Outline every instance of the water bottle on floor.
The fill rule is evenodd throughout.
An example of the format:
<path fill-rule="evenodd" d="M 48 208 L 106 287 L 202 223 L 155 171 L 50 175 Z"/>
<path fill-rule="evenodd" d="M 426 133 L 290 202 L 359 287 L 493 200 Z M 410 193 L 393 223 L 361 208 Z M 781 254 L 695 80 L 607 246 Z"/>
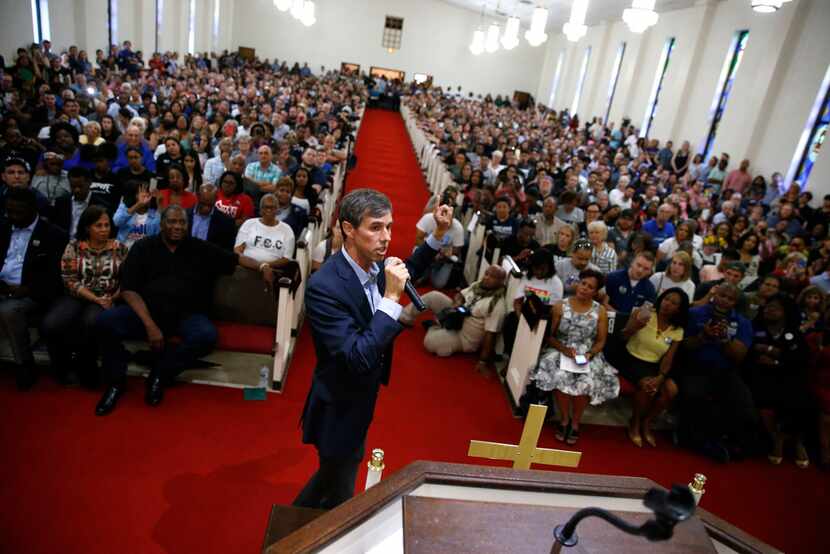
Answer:
<path fill-rule="evenodd" d="M 268 389 L 269 370 L 268 366 L 263 365 L 259 371 L 259 375 L 258 388 Z"/>

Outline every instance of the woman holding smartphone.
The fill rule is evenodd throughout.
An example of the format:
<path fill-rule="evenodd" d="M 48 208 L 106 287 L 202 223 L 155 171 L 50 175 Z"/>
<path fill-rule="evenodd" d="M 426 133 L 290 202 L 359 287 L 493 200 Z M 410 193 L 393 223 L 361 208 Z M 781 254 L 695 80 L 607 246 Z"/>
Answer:
<path fill-rule="evenodd" d="M 593 298 L 604 283 L 604 277 L 600 272 L 592 269 L 586 269 L 580 272 L 573 296 L 556 303 L 553 307 L 548 345 L 550 349 L 542 355 L 538 365 L 532 372 L 531 378 L 540 390 L 552 393 L 560 409 L 561 419 L 556 432 L 556 439 L 574 445 L 579 439 L 581 418 L 588 403 L 596 405 L 619 395 L 619 381 L 615 370 L 605 359 L 602 352 L 607 336 L 608 322 L 605 308 Z"/>
<path fill-rule="evenodd" d="M 676 287 L 664 291 L 658 298 L 654 308 L 648 303 L 636 309 L 629 318 L 623 332 L 626 343 L 624 362 L 620 364 L 620 373 L 638 388 L 634 396 L 632 417 L 628 429 L 629 439 L 638 447 L 642 447 L 644 438 L 649 445 L 656 446 L 656 440 L 650 429 L 651 421 L 667 408 L 678 392 L 677 386 L 670 376 L 675 355 L 684 336 L 684 331 L 687 321 L 690 302 L 688 295 L 683 289 Z"/>

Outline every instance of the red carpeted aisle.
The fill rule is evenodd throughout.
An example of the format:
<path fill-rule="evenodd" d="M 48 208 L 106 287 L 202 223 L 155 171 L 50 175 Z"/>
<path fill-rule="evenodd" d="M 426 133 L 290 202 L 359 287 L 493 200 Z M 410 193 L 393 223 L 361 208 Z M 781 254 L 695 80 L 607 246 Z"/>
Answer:
<path fill-rule="evenodd" d="M 193 553 L 258 552 L 271 503 L 289 503 L 315 467 L 314 449 L 301 444 L 297 424 L 314 361 L 309 332 L 302 333 L 284 395 L 269 395 L 266 402 L 244 402 L 239 390 L 192 385 L 174 387 L 158 410 L 143 406 L 141 383 L 135 380 L 115 414 L 99 419 L 92 414 L 98 394 L 60 388 L 44 377 L 30 394 L 16 393 L 10 373 L 0 372 L 0 404 L 4 407 L 0 430 L 0 553 Z M 694 454 L 671 447 L 662 435 L 660 448 L 638 450 L 629 444 L 622 429 L 587 426 L 579 446 L 584 453 L 581 472 L 644 476 L 664 485 L 687 482 L 694 472 L 704 472 L 711 478 L 702 506 L 787 552 L 827 552 L 830 544 L 819 524 L 830 512 L 827 476 L 813 468 L 798 471 L 790 461 L 776 468 L 761 460 L 718 466 Z M 366 446 L 386 449 L 388 471 L 394 471 L 416 459 L 477 463 L 465 456 L 470 438 L 515 442 L 521 433 L 521 421 L 511 418 L 500 384 L 477 375 L 470 358 L 437 359 L 422 351 L 423 331 L 419 328 L 403 333 L 396 343 L 395 366 L 390 387 L 383 390 Z M 396 113 L 368 110 L 357 145 L 358 167 L 350 174 L 349 188 L 369 186 L 385 191 L 393 200 L 395 221 L 392 254 L 404 257 L 414 241 L 414 226 L 428 196 L 401 119 Z M 540 439 L 543 446 L 558 447 L 549 428 Z"/>

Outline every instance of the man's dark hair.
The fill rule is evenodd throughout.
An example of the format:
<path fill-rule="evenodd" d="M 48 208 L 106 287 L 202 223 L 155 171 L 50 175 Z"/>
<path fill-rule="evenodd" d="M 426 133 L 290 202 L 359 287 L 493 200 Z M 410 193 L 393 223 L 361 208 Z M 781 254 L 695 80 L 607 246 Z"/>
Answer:
<path fill-rule="evenodd" d="M 6 197 L 6 202 L 12 201 L 21 203 L 25 205 L 35 213 L 37 210 L 37 197 L 35 191 L 30 188 L 13 187 L 15 188 L 9 188 Z"/>
<path fill-rule="evenodd" d="M 75 166 L 70 169 L 67 174 L 68 178 L 76 178 L 80 177 L 85 178 L 88 180 L 91 180 L 91 174 L 89 170 L 83 167 Z"/>
<path fill-rule="evenodd" d="M 727 248 L 722 252 L 722 257 L 731 260 L 740 260 L 740 255 L 738 251 L 732 248 Z"/>
<path fill-rule="evenodd" d="M 104 214 L 110 219 L 110 223 L 112 226 L 112 221 L 106 209 L 98 205 L 91 205 L 84 210 L 81 215 L 78 222 L 76 234 L 76 239 L 80 241 L 89 239 L 89 227 L 96 223 Z"/>
<path fill-rule="evenodd" d="M 629 209 L 623 209 L 620 214 L 618 218 L 635 219 L 635 214 L 633 210 Z"/>
<path fill-rule="evenodd" d="M 772 274 L 767 274 L 760 280 L 759 285 L 763 283 L 763 282 L 771 279 L 772 280 L 776 281 L 777 284 L 779 288 L 782 286 L 782 278 L 776 275 Z"/>
<path fill-rule="evenodd" d="M 143 160 L 143 153 L 141 149 L 139 147 L 135 146 L 129 146 L 125 148 L 125 156 L 131 152 L 137 152 L 138 154 L 142 156 L 142 162 Z"/>
<path fill-rule="evenodd" d="M 746 273 L 746 266 L 742 262 L 736 261 L 735 262 L 731 262 L 725 267 L 725 271 L 731 270 L 735 271 L 739 271 L 742 275 Z"/>
<path fill-rule="evenodd" d="M 577 200 L 577 195 L 574 191 L 566 190 L 560 195 L 559 202 L 561 204 L 568 204 Z"/>
<path fill-rule="evenodd" d="M 530 228 L 533 229 L 537 228 L 535 223 L 532 219 L 528 218 L 523 218 L 519 223 L 518 229 L 526 228 Z"/>
<path fill-rule="evenodd" d="M 162 223 L 166 221 L 168 217 L 168 214 L 174 211 L 180 211 L 184 214 L 186 219 L 186 210 L 181 206 L 177 204 L 171 204 L 162 210 L 160 217 L 160 220 Z"/>
<path fill-rule="evenodd" d="M 61 121 L 53 124 L 50 128 L 50 141 L 54 141 L 58 132 L 63 130 L 69 133 L 73 137 L 73 142 L 77 145 L 79 142 L 79 135 L 78 131 L 75 127 L 68 123 Z"/>
<path fill-rule="evenodd" d="M 655 261 L 655 254 L 650 250 L 643 250 L 639 252 L 638 252 L 635 258 L 638 257 L 643 257 L 648 260 L 653 264 Z"/>
<path fill-rule="evenodd" d="M 95 151 L 92 156 L 92 160 L 105 159 L 111 162 L 117 159 L 118 155 L 117 147 L 113 144 L 108 142 L 105 142 L 96 147 Z M 135 148 L 134 146 L 129 148 Z"/>
<path fill-rule="evenodd" d="M 341 202 L 339 213 L 339 221 L 342 227 L 343 222 L 349 222 L 354 228 L 358 228 L 361 222 L 364 217 L 382 217 L 392 211 L 392 206 L 388 197 L 382 193 L 372 189 L 357 189 L 344 196 Z"/>

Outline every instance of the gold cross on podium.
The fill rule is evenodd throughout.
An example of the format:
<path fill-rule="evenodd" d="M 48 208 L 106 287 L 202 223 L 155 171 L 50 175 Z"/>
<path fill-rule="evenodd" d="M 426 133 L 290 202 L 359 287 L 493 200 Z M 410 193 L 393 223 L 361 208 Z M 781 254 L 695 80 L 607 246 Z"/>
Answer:
<path fill-rule="evenodd" d="M 497 460 L 512 460 L 514 469 L 529 469 L 532 463 L 570 467 L 578 467 L 581 456 L 581 452 L 542 448 L 536 446 L 544 423 L 547 407 L 543 405 L 531 405 L 525 423 L 519 445 L 508 444 L 474 440 L 470 441 L 468 456 L 485 458 Z"/>

